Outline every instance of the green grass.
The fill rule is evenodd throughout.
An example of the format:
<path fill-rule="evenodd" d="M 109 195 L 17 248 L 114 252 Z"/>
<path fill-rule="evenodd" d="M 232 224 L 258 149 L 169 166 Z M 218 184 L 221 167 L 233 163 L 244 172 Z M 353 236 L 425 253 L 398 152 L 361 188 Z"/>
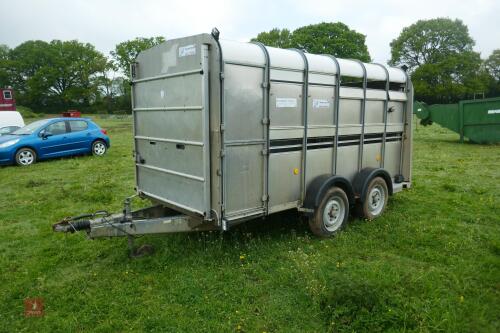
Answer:
<path fill-rule="evenodd" d="M 391 197 L 388 209 L 381 219 L 371 222 L 353 220 L 345 231 L 333 239 L 321 240 L 314 238 L 294 213 L 280 214 L 266 220 L 252 221 L 223 234 L 216 232 L 141 237 L 136 244 L 152 244 L 157 250 L 152 256 L 130 260 L 127 255 L 127 240 L 120 238 L 90 241 L 81 234 L 62 235 L 51 232 L 51 224 L 66 216 L 103 209 L 119 212 L 123 198 L 133 194 L 134 182 L 130 119 L 99 119 L 99 123 L 111 133 L 112 147 L 104 158 L 82 157 L 43 162 L 27 168 L 13 167 L 0 168 L 0 331 L 97 332 L 145 331 L 168 332 L 313 332 L 336 331 L 358 332 L 401 331 L 500 332 L 500 145 L 459 144 L 457 135 L 435 125 L 417 128 L 414 143 L 414 188 Z M 44 297 L 46 316 L 39 318 L 24 318 L 23 300 L 28 297 Z"/>

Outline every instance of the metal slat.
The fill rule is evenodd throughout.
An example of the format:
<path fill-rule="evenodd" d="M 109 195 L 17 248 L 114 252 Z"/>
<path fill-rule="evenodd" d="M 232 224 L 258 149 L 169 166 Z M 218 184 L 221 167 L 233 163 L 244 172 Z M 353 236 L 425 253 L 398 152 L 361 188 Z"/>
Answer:
<path fill-rule="evenodd" d="M 204 146 L 204 142 L 182 140 L 170 139 L 154 137 L 144 136 L 135 136 L 135 139 L 142 140 L 156 141 L 160 142 L 177 143 L 186 145 L 199 146 Z"/>
<path fill-rule="evenodd" d="M 363 73 L 363 96 L 361 106 L 361 129 L 360 144 L 358 152 L 358 172 L 361 171 L 362 167 L 364 148 L 364 138 L 365 122 L 366 100 L 367 78 L 367 73 L 366 68 L 362 62 L 356 59 L 351 59 L 354 61 L 358 63 L 362 67 Z"/>
<path fill-rule="evenodd" d="M 202 110 L 204 106 L 176 106 L 172 107 L 149 107 L 137 108 L 133 108 L 133 111 L 191 111 L 191 110 L 195 111 Z"/>
<path fill-rule="evenodd" d="M 200 177 L 189 174 L 184 173 L 175 171 L 174 170 L 166 169 L 148 165 L 146 164 L 142 164 L 136 163 L 137 166 L 156 171 L 173 175 L 179 176 L 185 178 L 203 182 L 206 180 L 202 177 Z"/>
<path fill-rule="evenodd" d="M 270 142 L 270 107 L 269 103 L 270 99 L 270 58 L 269 54 L 265 45 L 259 42 L 252 42 L 260 47 L 264 54 L 266 62 L 265 63 L 263 83 L 263 88 L 264 92 L 263 95 L 264 117 L 263 121 L 264 131 L 264 136 L 265 146 L 264 151 L 266 152 L 264 155 L 264 191 L 263 198 L 265 198 L 264 203 L 264 208 L 266 216 L 269 212 L 269 164 Z"/>
<path fill-rule="evenodd" d="M 336 174 L 337 172 L 338 149 L 339 123 L 339 117 L 340 95 L 340 66 L 337 59 L 331 55 L 325 55 L 334 61 L 336 68 L 336 81 L 335 90 L 334 119 L 335 127 L 334 146 L 332 170 L 332 174 Z"/>
<path fill-rule="evenodd" d="M 184 76 L 196 74 L 203 74 L 203 70 L 204 69 L 201 68 L 192 70 L 186 71 L 184 71 L 176 73 L 166 74 L 150 77 L 134 80 L 131 83 L 133 84 L 145 82 L 158 80 L 175 77 L 180 76 Z"/>
<path fill-rule="evenodd" d="M 304 68 L 303 91 L 302 104 L 303 112 L 303 116 L 304 134 L 303 138 L 302 159 L 302 166 L 301 189 L 301 201 L 304 202 L 306 194 L 306 185 L 307 163 L 307 146 L 308 124 L 308 102 L 309 70 L 309 66 L 307 58 L 302 50 L 294 49 L 290 49 L 300 54 L 304 62 Z"/>

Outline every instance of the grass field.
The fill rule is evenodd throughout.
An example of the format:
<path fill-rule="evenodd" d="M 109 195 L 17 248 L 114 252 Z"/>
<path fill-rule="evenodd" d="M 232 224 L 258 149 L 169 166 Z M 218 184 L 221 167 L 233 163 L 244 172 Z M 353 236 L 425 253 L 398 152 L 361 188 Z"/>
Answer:
<path fill-rule="evenodd" d="M 83 234 L 64 235 L 51 232 L 51 224 L 66 216 L 103 209 L 118 211 L 124 198 L 132 194 L 134 185 L 130 120 L 96 119 L 111 134 L 112 148 L 104 158 L 82 157 L 42 162 L 28 168 L 0 167 L 0 331 L 53 332 L 111 332 L 134 331 L 170 332 L 372 332 L 387 331 L 500 332 L 500 146 L 458 144 L 458 135 L 436 126 L 417 128 L 414 143 L 414 188 L 392 197 L 385 215 L 372 223 L 354 219 L 344 232 L 333 239 L 321 240 L 314 238 L 294 213 L 281 214 L 266 220 L 256 220 L 223 234 L 216 232 L 141 237 L 136 244 L 152 244 L 157 251 L 151 256 L 138 259 L 127 258 L 127 239 L 87 240 Z M 45 317 L 25 319 L 23 300 L 28 297 L 43 297 L 45 305 Z"/>

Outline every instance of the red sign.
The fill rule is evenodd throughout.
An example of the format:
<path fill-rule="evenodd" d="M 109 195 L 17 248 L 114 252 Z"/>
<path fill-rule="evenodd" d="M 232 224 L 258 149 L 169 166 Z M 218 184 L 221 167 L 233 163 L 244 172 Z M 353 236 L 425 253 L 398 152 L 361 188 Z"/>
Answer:
<path fill-rule="evenodd" d="M 25 309 L 25 313 L 24 311 L 26 317 L 40 317 L 44 315 L 44 308 L 43 299 L 38 297 L 39 298 L 28 298 L 24 300 Z"/>
<path fill-rule="evenodd" d="M 14 96 L 13 90 L 10 88 L 0 88 L 0 111 L 16 111 L 16 102 Z"/>

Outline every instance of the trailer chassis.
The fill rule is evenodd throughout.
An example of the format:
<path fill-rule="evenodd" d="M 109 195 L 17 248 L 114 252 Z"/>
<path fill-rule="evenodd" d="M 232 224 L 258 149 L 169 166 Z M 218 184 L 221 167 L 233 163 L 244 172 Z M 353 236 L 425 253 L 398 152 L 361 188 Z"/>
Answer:
<path fill-rule="evenodd" d="M 138 236 L 149 234 L 159 234 L 185 232 L 218 230 L 221 228 L 212 221 L 208 221 L 195 217 L 183 214 L 162 205 L 158 204 L 132 211 L 131 202 L 132 197 L 125 198 L 123 211 L 120 213 L 111 214 L 106 211 L 98 211 L 94 213 L 80 215 L 72 217 L 67 217 L 52 226 L 54 232 L 71 233 L 79 231 L 85 231 L 90 239 L 113 237 L 128 237 L 130 254 L 132 256 L 140 256 L 142 251 L 134 248 L 134 239 Z"/>

